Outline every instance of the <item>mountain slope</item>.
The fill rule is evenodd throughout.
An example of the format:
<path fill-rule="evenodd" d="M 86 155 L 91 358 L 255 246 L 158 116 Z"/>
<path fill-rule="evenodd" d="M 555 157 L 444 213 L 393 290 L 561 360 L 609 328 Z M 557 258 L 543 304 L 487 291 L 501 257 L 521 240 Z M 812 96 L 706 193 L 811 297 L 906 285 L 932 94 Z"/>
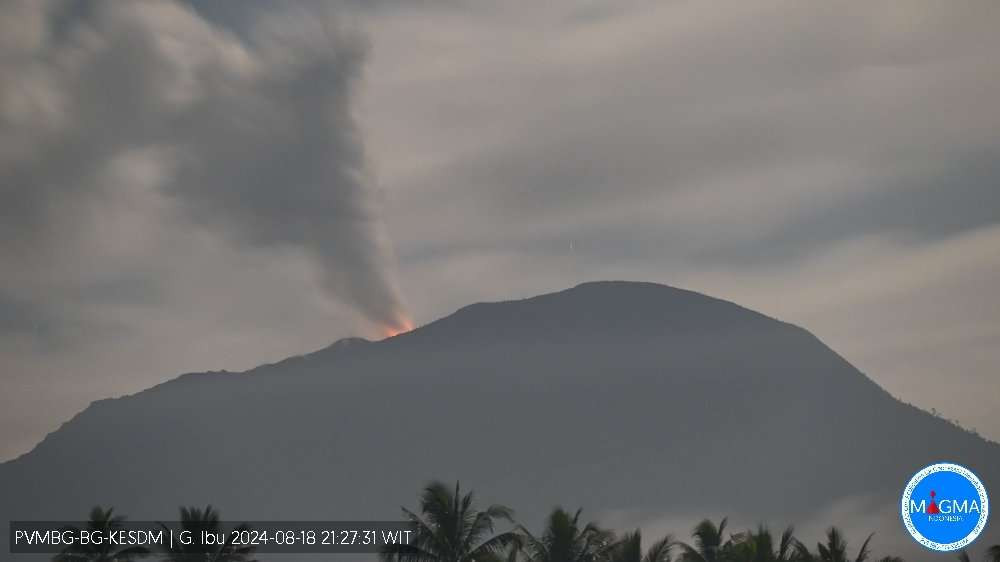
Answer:
<path fill-rule="evenodd" d="M 177 505 L 213 503 L 232 519 L 392 519 L 401 504 L 412 504 L 419 487 L 429 479 L 460 479 L 487 498 L 511 504 L 525 522 L 534 523 L 553 505 L 585 506 L 590 513 L 624 511 L 646 514 L 691 513 L 693 517 L 749 514 L 781 524 L 810 516 L 842 499 L 862 497 L 891 510 L 911 473 L 932 462 L 950 460 L 971 466 L 988 485 L 1000 481 L 1000 447 L 893 398 L 806 331 L 724 301 L 656 284 L 610 282 L 589 284 L 525 300 L 473 305 L 404 335 L 378 342 L 344 340 L 321 351 L 241 373 L 191 373 L 132 396 L 96 402 L 22 457 L 0 466 L 0 519 L 61 519 L 82 517 L 93 503 L 111 504 L 134 519 L 172 518 Z"/>

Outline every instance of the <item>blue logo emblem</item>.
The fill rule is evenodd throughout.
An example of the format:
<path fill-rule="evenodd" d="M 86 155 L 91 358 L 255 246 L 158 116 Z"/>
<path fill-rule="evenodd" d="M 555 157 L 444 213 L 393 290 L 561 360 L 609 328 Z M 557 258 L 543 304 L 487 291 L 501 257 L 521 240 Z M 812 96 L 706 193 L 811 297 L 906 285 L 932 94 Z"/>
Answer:
<path fill-rule="evenodd" d="M 965 467 L 949 463 L 939 463 L 927 467 L 916 473 L 908 482 L 903 492 L 901 504 L 901 516 L 906 529 L 914 539 L 928 549 L 945 552 L 960 550 L 968 545 L 979 536 L 987 524 L 989 504 L 986 489 L 977 476 Z"/>

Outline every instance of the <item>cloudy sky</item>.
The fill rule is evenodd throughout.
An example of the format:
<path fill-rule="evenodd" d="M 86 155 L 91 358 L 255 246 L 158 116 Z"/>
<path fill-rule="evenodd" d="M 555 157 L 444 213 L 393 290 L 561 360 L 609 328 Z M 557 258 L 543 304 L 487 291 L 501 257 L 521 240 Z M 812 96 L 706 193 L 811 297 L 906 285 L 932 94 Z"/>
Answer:
<path fill-rule="evenodd" d="M 470 302 L 527 296 L 600 278 L 663 282 L 719 296 L 808 328 L 895 395 L 1000 440 L 1000 139 L 999 4 L 738 2 L 723 7 L 702 2 L 597 1 L 551 2 L 269 2 L 4 0 L 0 44 L 0 460 L 19 455 L 95 399 L 135 392 L 186 371 L 237 370 L 313 350 L 344 336 L 380 337 L 409 324 L 423 324 Z"/>

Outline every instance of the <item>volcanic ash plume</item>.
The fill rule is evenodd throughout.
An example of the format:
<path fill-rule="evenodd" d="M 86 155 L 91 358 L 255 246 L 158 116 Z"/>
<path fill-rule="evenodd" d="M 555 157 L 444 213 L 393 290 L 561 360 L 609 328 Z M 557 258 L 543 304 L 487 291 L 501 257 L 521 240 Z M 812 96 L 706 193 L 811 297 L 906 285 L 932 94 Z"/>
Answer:
<path fill-rule="evenodd" d="M 20 31 L 0 41 L 0 72 L 19 79 L 1 83 L 0 184 L 14 187 L 6 196 L 15 214 L 0 213 L 6 224 L 23 237 L 46 223 L 49 209 L 96 201 L 137 189 L 134 184 L 108 182 L 107 168 L 140 153 L 149 183 L 171 206 L 175 220 L 216 231 L 237 247 L 288 247 L 301 250 L 321 263 L 324 286 L 336 299 L 347 302 L 387 333 L 409 327 L 390 269 L 391 251 L 377 224 L 363 148 L 351 112 L 352 91 L 365 56 L 365 43 L 330 20 L 328 11 L 313 13 L 301 9 L 267 15 L 238 34 L 208 22 L 184 4 L 167 0 L 133 3 L 96 0 L 79 9 L 74 2 L 18 2 Z"/>

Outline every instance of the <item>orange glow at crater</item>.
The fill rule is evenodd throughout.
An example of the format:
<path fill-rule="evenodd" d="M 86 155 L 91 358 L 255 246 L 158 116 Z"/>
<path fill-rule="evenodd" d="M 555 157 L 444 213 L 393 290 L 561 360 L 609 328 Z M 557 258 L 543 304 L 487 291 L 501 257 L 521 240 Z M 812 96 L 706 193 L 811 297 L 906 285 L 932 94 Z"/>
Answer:
<path fill-rule="evenodd" d="M 413 323 L 407 318 L 400 319 L 400 324 L 396 326 L 386 326 L 382 328 L 382 333 L 385 338 L 390 338 L 410 331 L 414 329 Z"/>

